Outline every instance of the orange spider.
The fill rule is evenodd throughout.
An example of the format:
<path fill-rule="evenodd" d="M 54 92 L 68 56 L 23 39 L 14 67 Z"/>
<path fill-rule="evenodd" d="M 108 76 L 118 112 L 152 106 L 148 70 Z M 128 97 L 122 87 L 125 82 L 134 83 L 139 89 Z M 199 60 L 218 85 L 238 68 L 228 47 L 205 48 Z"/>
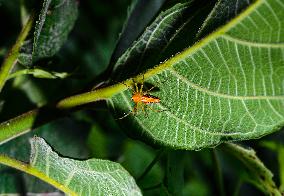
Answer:
<path fill-rule="evenodd" d="M 155 88 L 154 86 L 152 87 L 148 90 L 144 92 L 143 91 L 143 82 L 141 85 L 139 90 L 138 85 L 133 79 L 134 87 L 135 87 L 134 89 L 123 83 L 125 85 L 133 90 L 132 99 L 132 100 L 135 104 L 133 110 L 122 117 L 118 118 L 121 119 L 122 119 L 126 117 L 131 113 L 136 114 L 140 107 L 145 113 L 145 106 L 146 108 L 147 104 L 156 103 L 160 103 L 160 98 L 150 95 L 149 92 L 154 88 Z M 159 112 L 158 110 L 154 110 L 154 109 L 148 106 L 151 110 Z"/>

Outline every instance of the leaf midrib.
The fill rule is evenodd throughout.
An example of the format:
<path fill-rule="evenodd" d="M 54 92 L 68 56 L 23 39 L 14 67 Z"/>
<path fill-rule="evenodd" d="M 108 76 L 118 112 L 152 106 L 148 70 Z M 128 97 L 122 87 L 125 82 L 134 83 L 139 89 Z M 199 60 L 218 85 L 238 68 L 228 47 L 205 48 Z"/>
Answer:
<path fill-rule="evenodd" d="M 202 87 L 190 81 L 186 78 L 181 75 L 171 67 L 170 66 L 167 70 L 171 72 L 174 76 L 178 78 L 182 81 L 187 84 L 194 89 L 212 96 L 228 99 L 241 100 L 284 100 L 284 95 L 272 96 L 259 95 L 251 96 L 237 96 L 221 93 L 215 92 L 210 90 L 210 89 Z"/>
<path fill-rule="evenodd" d="M 215 31 L 195 44 L 193 46 L 186 49 L 182 52 L 178 54 L 166 61 L 160 64 L 144 73 L 137 76 L 137 79 L 143 78 L 146 79 L 151 77 L 163 71 L 182 60 L 198 51 L 201 48 L 207 44 L 211 41 L 219 37 L 223 37 L 225 33 L 235 26 L 247 16 L 251 13 L 259 6 L 263 3 L 263 0 L 257 0 L 257 1 L 250 5 L 248 8 L 225 25 Z"/>
<path fill-rule="evenodd" d="M 172 66 L 173 65 L 184 59 L 188 56 L 196 52 L 202 47 L 209 43 L 212 40 L 219 38 L 223 38 L 228 40 L 232 40 L 238 43 L 251 46 L 273 48 L 277 48 L 284 47 L 284 43 L 264 43 L 250 42 L 246 40 L 242 40 L 231 36 L 225 33 L 239 23 L 243 19 L 252 12 L 265 1 L 261 0 L 258 0 L 251 5 L 243 12 L 237 16 L 228 23 L 219 29 L 203 39 L 191 47 L 186 49 L 186 50 L 161 64 L 151 69 L 145 73 L 138 76 L 137 79 L 142 77 L 146 79 L 157 74 L 158 73 L 163 71 L 168 70 L 194 89 L 212 96 L 235 100 L 284 100 L 284 95 L 269 96 L 265 95 L 255 95 L 247 96 L 237 95 L 233 95 L 211 91 L 211 90 L 198 85 L 188 80 L 182 76 L 178 74 L 175 71 Z"/>

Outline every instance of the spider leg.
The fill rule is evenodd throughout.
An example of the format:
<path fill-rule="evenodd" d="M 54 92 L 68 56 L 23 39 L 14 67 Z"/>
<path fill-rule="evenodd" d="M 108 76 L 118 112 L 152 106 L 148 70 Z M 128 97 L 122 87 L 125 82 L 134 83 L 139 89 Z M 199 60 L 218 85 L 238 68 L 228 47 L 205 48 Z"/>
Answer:
<path fill-rule="evenodd" d="M 142 83 L 140 89 L 140 93 L 143 94 L 145 93 L 143 93 L 144 83 L 144 75 L 143 73 L 142 79 Z"/>
<path fill-rule="evenodd" d="M 134 81 L 134 79 L 131 80 L 133 81 L 135 88 L 135 92 L 139 92 L 139 88 L 138 87 L 137 82 Z"/>
<path fill-rule="evenodd" d="M 142 94 L 144 94 L 143 91 L 143 85 L 144 87 L 143 82 L 140 87 L 140 91 L 138 91 Z"/>
<path fill-rule="evenodd" d="M 132 111 L 131 111 L 123 116 L 117 119 L 119 119 L 119 120 L 123 119 L 129 115 L 131 114 L 135 115 L 137 111 L 137 104 L 135 104 Z"/>
<path fill-rule="evenodd" d="M 142 94 L 145 94 L 143 95 L 150 94 L 148 93 L 156 87 L 154 86 L 153 86 Z"/>
<path fill-rule="evenodd" d="M 120 120 L 123 119 L 132 113 L 134 112 L 132 111 L 130 111 L 130 112 L 119 118 L 116 118 Z"/>

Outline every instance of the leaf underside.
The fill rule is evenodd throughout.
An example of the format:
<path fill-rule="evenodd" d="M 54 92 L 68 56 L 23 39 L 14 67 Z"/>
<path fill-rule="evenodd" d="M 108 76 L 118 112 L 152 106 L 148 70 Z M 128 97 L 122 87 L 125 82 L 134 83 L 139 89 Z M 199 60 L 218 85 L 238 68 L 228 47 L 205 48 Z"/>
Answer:
<path fill-rule="evenodd" d="M 247 180 L 254 184 L 256 186 L 261 190 L 268 195 L 281 195 L 281 194 L 277 188 L 273 180 L 273 175 L 271 172 L 256 155 L 255 151 L 251 149 L 247 149 L 235 144 L 229 144 L 229 143 L 224 145 L 225 149 L 228 151 L 237 158 L 242 161 L 247 168 L 247 172 L 249 173 L 248 178 Z"/>
<path fill-rule="evenodd" d="M 105 160 L 95 159 L 91 159 L 84 161 L 79 161 L 67 158 L 63 158 L 53 151 L 43 139 L 35 136 L 31 141 L 32 150 L 30 163 L 32 168 L 34 168 L 45 174 L 45 175 L 61 184 L 64 187 L 77 195 L 141 195 L 140 189 L 139 189 L 134 180 L 124 168 L 117 163 Z"/>
<path fill-rule="evenodd" d="M 20 55 L 19 61 L 25 65 L 30 65 L 40 59 L 45 58 L 51 57 L 57 53 L 66 40 L 68 35 L 72 29 L 77 18 L 78 14 L 77 2 L 74 0 L 44 0 L 42 10 L 40 11 L 39 18 L 36 22 L 34 34 L 33 39 L 33 43 L 30 39 L 22 48 L 22 51 Z"/>
<path fill-rule="evenodd" d="M 142 110 L 137 114 L 128 116 L 122 123 L 133 126 L 128 132 L 141 138 L 141 135 L 146 136 L 145 140 L 179 149 L 198 149 L 217 145 L 225 141 L 244 140 L 258 138 L 277 130 L 284 125 L 284 22 L 284 0 L 259 0 L 250 5 L 244 11 L 218 30 L 196 44 L 144 74 L 146 83 L 150 83 L 158 89 L 150 94 L 160 98 L 162 103 L 149 105 L 152 109 L 146 107 L 147 116 Z M 122 117 L 124 113 L 132 112 L 131 90 L 127 90 L 112 97 L 108 102 Z M 153 110 L 163 110 L 158 112 Z"/>
<path fill-rule="evenodd" d="M 179 3 L 172 7 L 166 10 L 161 12 L 150 26 L 146 28 L 144 32 L 138 40 L 134 42 L 132 46 L 118 59 L 114 66 L 112 75 L 112 79 L 116 80 L 121 79 L 125 79 L 131 76 L 143 71 L 157 63 L 158 63 L 161 55 L 167 48 L 171 44 L 171 40 L 175 38 L 179 34 L 180 28 L 191 20 L 189 16 L 191 13 L 190 6 L 192 1 L 185 3 Z"/>

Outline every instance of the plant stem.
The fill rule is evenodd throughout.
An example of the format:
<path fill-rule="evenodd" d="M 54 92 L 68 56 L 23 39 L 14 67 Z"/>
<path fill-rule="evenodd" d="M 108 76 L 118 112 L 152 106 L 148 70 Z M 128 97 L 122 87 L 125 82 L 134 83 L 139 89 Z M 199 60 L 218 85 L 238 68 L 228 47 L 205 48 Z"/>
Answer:
<path fill-rule="evenodd" d="M 14 168 L 29 174 L 34 176 L 37 177 L 45 182 L 49 183 L 49 184 L 71 196 L 76 196 L 77 194 L 71 190 L 64 186 L 58 182 L 50 178 L 40 171 L 33 167 L 25 163 L 14 159 L 2 154 L 0 154 L 0 163 L 7 166 Z"/>
<path fill-rule="evenodd" d="M 20 54 L 19 51 L 30 30 L 31 30 L 34 19 L 34 14 L 31 14 L 30 18 L 29 19 L 25 25 L 20 33 L 16 42 L 9 52 L 3 63 L 0 68 L 0 92 L 1 92 L 9 75 L 10 72 L 16 63 L 19 55 Z"/>
<path fill-rule="evenodd" d="M 160 158 L 164 152 L 164 149 L 160 149 L 162 150 L 159 150 L 157 154 L 150 164 L 146 167 L 143 173 L 137 178 L 137 182 L 141 181 L 149 172 L 157 162 Z"/>
<path fill-rule="evenodd" d="M 167 167 L 165 179 L 165 184 L 170 195 L 182 195 L 182 193 L 184 186 L 184 163 L 186 152 L 184 151 L 176 151 L 172 150 L 174 151 L 169 151 L 167 155 Z"/>
<path fill-rule="evenodd" d="M 279 189 L 281 193 L 284 193 L 284 146 L 282 145 L 277 145 L 279 146 L 278 149 L 278 155 L 279 171 L 280 181 L 280 185 Z"/>
<path fill-rule="evenodd" d="M 33 129 L 34 129 L 46 123 L 56 119 L 64 116 L 65 114 L 64 112 L 51 108 L 42 107 L 42 108 L 35 109 L 23 114 L 19 116 L 4 122 L 0 124 L 0 145 L 8 141 L 26 133 Z"/>
<path fill-rule="evenodd" d="M 14 118 L 4 122 L 0 123 L 0 145 L 14 138 L 24 134 L 46 123 L 64 116 L 72 109 L 74 110 L 78 110 L 81 108 L 77 107 L 87 103 L 94 102 L 100 100 L 104 100 L 110 97 L 126 88 L 123 84 L 119 84 L 111 86 L 105 88 L 89 92 L 68 97 L 60 101 L 55 105 L 48 107 L 43 107 L 35 109 Z"/>
<path fill-rule="evenodd" d="M 216 178 L 217 178 L 219 190 L 219 195 L 221 196 L 225 196 L 225 192 L 224 188 L 223 179 L 220 163 L 217 153 L 216 149 L 213 149 L 213 159 L 215 164 L 215 168 L 216 168 L 215 172 L 217 176 Z"/>
<path fill-rule="evenodd" d="M 109 98 L 115 94 L 120 92 L 121 91 L 126 89 L 126 87 L 122 84 L 115 84 L 117 85 L 110 86 L 105 88 L 92 91 L 76 95 L 66 98 L 62 100 L 57 103 L 56 108 L 61 109 L 69 109 L 85 104 L 101 100 L 104 100 Z"/>
<path fill-rule="evenodd" d="M 241 195 L 239 193 L 241 186 L 243 182 L 244 181 L 240 178 L 237 182 L 235 186 L 235 188 L 232 195 L 235 196 Z"/>

